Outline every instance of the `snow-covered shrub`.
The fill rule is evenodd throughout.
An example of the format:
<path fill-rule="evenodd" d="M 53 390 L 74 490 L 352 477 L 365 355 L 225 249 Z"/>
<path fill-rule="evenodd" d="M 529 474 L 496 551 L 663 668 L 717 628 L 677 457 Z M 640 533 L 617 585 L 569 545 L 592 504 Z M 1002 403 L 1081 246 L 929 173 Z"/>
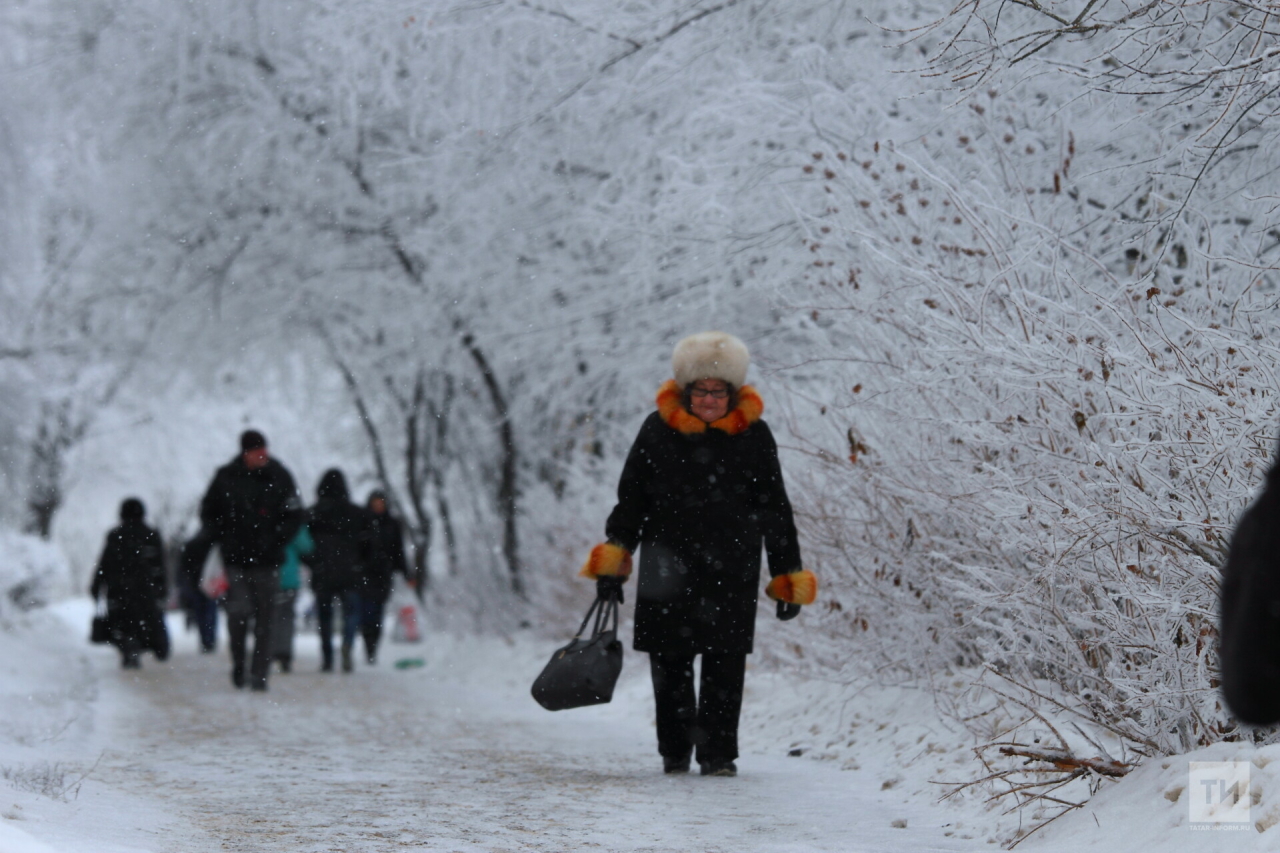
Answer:
<path fill-rule="evenodd" d="M 1178 753 L 1235 733 L 1217 698 L 1214 657 L 1218 575 L 1233 520 L 1248 500 L 1274 450 L 1280 353 L 1274 333 L 1277 277 L 1265 262 L 1267 203 L 1207 178 L 1192 196 L 1148 164 L 1169 131 L 1153 123 L 1111 124 L 1116 104 L 1073 90 L 1039 92 L 1027 86 L 1011 97 L 993 89 L 971 96 L 925 136 L 817 149 L 797 168 L 812 184 L 804 226 L 813 264 L 790 298 L 827 345 L 813 355 L 830 377 L 820 427 L 806 432 L 823 473 L 814 475 L 809 525 L 837 591 L 826 623 L 876 655 L 878 663 L 926 673 L 938 665 L 984 663 L 1028 688 L 1043 679 L 1060 686 L 1066 709 L 1110 731 L 1141 753 Z M 1152 221 L 1178 203 L 1185 215 Z"/>
<path fill-rule="evenodd" d="M 58 596 L 67 594 L 71 587 L 71 569 L 63 553 L 56 545 L 37 537 L 0 529 L 0 621 L 10 618 L 16 613 L 46 604 Z"/>

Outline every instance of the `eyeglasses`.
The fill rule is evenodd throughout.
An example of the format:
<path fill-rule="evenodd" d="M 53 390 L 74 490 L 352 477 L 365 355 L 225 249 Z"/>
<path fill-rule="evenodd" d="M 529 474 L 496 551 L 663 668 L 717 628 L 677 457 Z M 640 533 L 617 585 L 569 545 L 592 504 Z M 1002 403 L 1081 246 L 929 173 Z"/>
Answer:
<path fill-rule="evenodd" d="M 729 395 L 728 389 L 717 389 L 713 390 L 698 388 L 695 387 L 690 390 L 691 397 L 697 398 L 701 398 L 709 396 L 715 399 L 726 399 Z"/>

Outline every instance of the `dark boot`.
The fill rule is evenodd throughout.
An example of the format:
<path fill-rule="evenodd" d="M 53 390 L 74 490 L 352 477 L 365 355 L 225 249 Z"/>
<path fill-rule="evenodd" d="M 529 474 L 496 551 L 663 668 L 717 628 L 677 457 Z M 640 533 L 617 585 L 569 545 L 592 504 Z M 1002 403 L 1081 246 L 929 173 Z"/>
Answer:
<path fill-rule="evenodd" d="M 380 641 L 381 628 L 380 624 L 371 625 L 367 624 L 362 627 L 361 631 L 366 653 L 366 657 L 368 665 L 374 665 L 376 662 L 378 646 Z"/>
<path fill-rule="evenodd" d="M 292 662 L 291 655 L 280 655 L 277 659 L 279 663 L 281 672 L 283 673 L 287 673 L 291 672 L 291 664 Z"/>
<path fill-rule="evenodd" d="M 352 646 L 344 643 L 341 649 L 342 669 L 343 673 L 348 673 L 352 672 L 354 668 L 352 652 Z"/>
<path fill-rule="evenodd" d="M 691 753 L 686 753 L 678 756 L 663 756 L 663 763 L 664 773 L 669 774 L 680 774 L 689 772 L 691 764 Z"/>
<path fill-rule="evenodd" d="M 731 760 L 713 760 L 700 764 L 701 776 L 726 777 L 736 777 L 736 764 Z"/>
<path fill-rule="evenodd" d="M 246 681 L 245 665 L 243 661 L 238 661 L 233 664 L 233 668 L 231 676 L 232 683 L 237 689 L 241 689 L 245 687 Z"/>

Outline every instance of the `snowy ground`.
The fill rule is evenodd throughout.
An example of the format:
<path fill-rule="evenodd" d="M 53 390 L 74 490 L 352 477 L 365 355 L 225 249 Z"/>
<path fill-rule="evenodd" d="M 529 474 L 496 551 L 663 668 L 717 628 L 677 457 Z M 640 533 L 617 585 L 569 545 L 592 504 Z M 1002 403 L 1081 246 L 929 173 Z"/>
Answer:
<path fill-rule="evenodd" d="M 274 676 L 266 696 L 231 689 L 225 652 L 203 656 L 175 618 L 175 656 L 165 665 L 147 659 L 140 673 L 119 670 L 113 649 L 87 646 L 88 605 L 72 601 L 0 629 L 0 853 L 133 853 L 139 851 L 650 851 L 964 851 L 996 849 L 1011 829 L 974 799 L 938 803 L 939 781 L 972 771 L 962 737 L 938 722 L 929 698 L 918 691 L 846 690 L 751 671 L 743 723 L 743 755 L 738 779 L 663 776 L 655 750 L 644 657 L 631 652 L 613 705 L 553 714 L 538 709 L 526 691 L 551 646 L 535 636 L 467 641 L 437 636 L 422 645 L 389 645 L 385 661 L 350 675 L 318 673 L 315 639 L 303 637 L 296 673 Z M 1280 752 L 1219 745 L 1196 760 L 1252 759 L 1260 800 L 1249 832 L 1193 832 L 1187 828 L 1186 758 L 1152 763 L 1019 850 L 1274 850 L 1270 824 L 1280 819 L 1280 769 L 1263 766 Z M 420 655 L 426 666 L 398 671 L 392 661 Z"/>

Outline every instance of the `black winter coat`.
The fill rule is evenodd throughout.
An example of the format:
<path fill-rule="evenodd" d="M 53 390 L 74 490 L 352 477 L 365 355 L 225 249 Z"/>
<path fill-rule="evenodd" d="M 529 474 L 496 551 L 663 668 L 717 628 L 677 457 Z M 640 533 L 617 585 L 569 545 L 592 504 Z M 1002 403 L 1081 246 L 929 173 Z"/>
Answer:
<path fill-rule="evenodd" d="M 699 433 L 684 433 L 655 412 L 646 420 L 628 455 L 618 487 L 618 502 L 605 527 L 608 538 L 633 552 L 640 546 L 634 644 L 637 651 L 667 653 L 748 653 L 752 652 L 763 543 L 772 576 L 800 570 L 801 560 L 792 511 L 783 483 L 775 441 L 766 423 L 756 420 L 736 435 L 712 428 Z"/>
<path fill-rule="evenodd" d="M 140 520 L 125 522 L 109 532 L 91 586 L 91 595 L 96 599 L 105 592 L 110 608 L 152 608 L 167 595 L 167 581 L 163 557 L 163 546 L 159 533 Z"/>
<path fill-rule="evenodd" d="M 399 521 L 388 513 L 370 513 L 371 531 L 369 557 L 364 572 L 362 593 L 371 599 L 386 601 L 390 594 L 393 575 L 397 573 L 407 577 L 407 562 L 403 544 L 403 533 Z"/>
<path fill-rule="evenodd" d="M 169 640 L 163 617 L 162 602 L 167 594 L 167 581 L 161 537 L 156 530 L 138 519 L 125 521 L 109 533 L 93 579 L 90 592 L 95 599 L 105 592 L 107 600 L 107 618 L 111 642 L 124 651 L 131 653 L 147 649 L 153 650 L 161 660 L 169 655 Z"/>
<path fill-rule="evenodd" d="M 294 479 L 285 467 L 273 459 L 260 469 L 250 469 L 239 456 L 217 471 L 201 504 L 201 522 L 219 543 L 224 564 L 229 567 L 278 569 L 284 562 L 284 548 L 295 535 L 303 520 L 303 514 Z"/>
<path fill-rule="evenodd" d="M 203 527 L 193 537 L 183 544 L 180 553 L 177 577 L 179 586 L 189 591 L 200 589 L 206 562 L 216 542 L 213 534 Z"/>
<path fill-rule="evenodd" d="M 311 567 L 311 587 L 318 596 L 339 594 L 360 589 L 366 565 L 370 562 L 373 531 L 371 513 L 351 503 L 345 478 L 334 468 L 323 476 L 319 487 L 317 504 L 310 512 L 308 523 L 314 546 L 313 551 L 302 559 Z"/>
<path fill-rule="evenodd" d="M 1269 725 L 1280 722 L 1280 460 L 1268 472 L 1264 490 L 1242 515 L 1233 534 L 1221 586 L 1220 664 L 1223 694 L 1229 708 L 1242 721 L 1256 725 Z"/>

